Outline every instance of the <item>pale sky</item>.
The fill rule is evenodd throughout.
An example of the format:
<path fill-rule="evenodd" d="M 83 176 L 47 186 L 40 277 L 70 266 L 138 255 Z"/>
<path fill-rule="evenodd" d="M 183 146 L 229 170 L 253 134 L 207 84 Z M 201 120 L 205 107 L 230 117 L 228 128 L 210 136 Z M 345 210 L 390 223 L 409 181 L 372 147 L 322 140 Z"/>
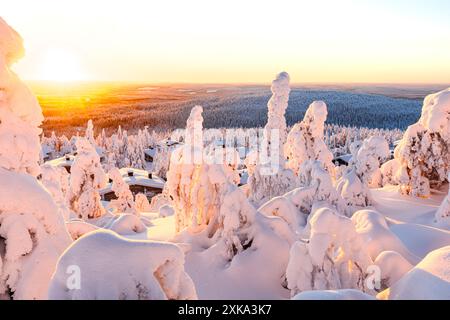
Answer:
<path fill-rule="evenodd" d="M 260 1 L 246 0 L 166 0 L 162 1 L 126 0 L 1 0 L 0 15 L 23 36 L 27 52 L 25 58 L 14 67 L 24 79 L 145 81 L 150 82 L 201 82 L 205 83 L 246 82 L 268 83 L 277 72 L 284 70 L 290 73 L 293 82 L 373 82 L 396 83 L 450 83 L 450 1 L 446 0 L 352 0 L 292 0 Z"/>

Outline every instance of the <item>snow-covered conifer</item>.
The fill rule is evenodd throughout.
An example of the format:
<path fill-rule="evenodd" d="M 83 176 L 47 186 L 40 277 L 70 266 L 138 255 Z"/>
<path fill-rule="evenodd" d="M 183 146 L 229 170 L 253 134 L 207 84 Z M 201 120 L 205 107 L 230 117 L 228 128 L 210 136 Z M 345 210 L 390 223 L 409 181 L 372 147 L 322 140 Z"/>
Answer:
<path fill-rule="evenodd" d="M 124 180 L 118 168 L 114 168 L 109 171 L 109 175 L 112 180 L 112 189 L 117 197 L 117 199 L 111 200 L 110 205 L 114 209 L 116 213 L 127 213 L 138 214 L 138 210 L 137 212 L 134 201 L 133 196 L 127 183 Z"/>
<path fill-rule="evenodd" d="M 104 209 L 100 201 L 99 189 L 105 186 L 106 182 L 106 175 L 100 163 L 99 157 L 93 146 L 84 138 L 78 138 L 76 144 L 77 154 L 71 168 L 70 183 L 70 192 L 69 196 L 71 209 L 81 218 L 85 220 L 99 217 L 104 213 Z"/>
<path fill-rule="evenodd" d="M 295 125 L 288 134 L 287 141 L 285 145 L 285 154 L 288 160 L 288 166 L 297 176 L 301 176 L 302 166 L 306 160 L 320 161 L 325 169 L 333 176 L 334 174 L 333 155 L 326 145 L 324 139 L 324 126 L 327 116 L 327 105 L 322 101 L 316 101 L 311 104 L 307 110 L 303 120 Z"/>
<path fill-rule="evenodd" d="M 268 120 L 263 132 L 263 138 L 260 146 L 259 155 L 250 155 L 256 160 L 256 164 L 248 180 L 250 198 L 254 203 L 261 204 L 273 197 L 282 195 L 295 187 L 297 180 L 294 174 L 291 170 L 285 168 L 285 158 L 283 153 L 284 145 L 286 141 L 286 127 L 285 112 L 288 104 L 290 89 L 289 84 L 290 80 L 289 75 L 285 72 L 281 72 L 272 83 L 271 89 L 272 96 L 268 103 Z"/>
<path fill-rule="evenodd" d="M 446 181 L 449 169 L 450 157 L 450 88 L 428 96 L 424 100 L 421 117 L 418 122 L 408 128 L 396 149 L 394 155 L 395 159 L 405 168 L 410 180 L 402 185 L 401 190 L 405 193 L 420 197 L 428 197 L 430 194 L 430 187 L 438 187 Z"/>

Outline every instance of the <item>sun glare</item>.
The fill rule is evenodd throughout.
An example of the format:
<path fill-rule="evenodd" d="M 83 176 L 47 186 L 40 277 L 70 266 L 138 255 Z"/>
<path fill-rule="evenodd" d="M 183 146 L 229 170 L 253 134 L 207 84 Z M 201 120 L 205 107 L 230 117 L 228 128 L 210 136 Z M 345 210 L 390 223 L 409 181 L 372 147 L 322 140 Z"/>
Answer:
<path fill-rule="evenodd" d="M 52 49 L 47 52 L 44 58 L 42 66 L 41 75 L 41 79 L 43 80 L 59 82 L 78 81 L 87 79 L 86 75 L 83 70 L 80 61 L 77 56 L 70 52 L 62 49 Z"/>

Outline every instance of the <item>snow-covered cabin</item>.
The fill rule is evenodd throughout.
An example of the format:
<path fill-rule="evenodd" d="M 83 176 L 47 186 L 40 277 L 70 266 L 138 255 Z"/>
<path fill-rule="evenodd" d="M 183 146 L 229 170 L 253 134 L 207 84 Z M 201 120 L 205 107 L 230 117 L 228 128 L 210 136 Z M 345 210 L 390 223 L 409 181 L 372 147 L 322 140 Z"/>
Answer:
<path fill-rule="evenodd" d="M 129 185 L 130 189 L 134 196 L 139 193 L 145 194 L 149 200 L 154 196 L 161 193 L 164 187 L 165 181 L 159 177 L 154 174 L 145 170 L 138 169 L 132 168 L 122 168 L 119 170 L 125 182 Z M 116 198 L 114 191 L 112 191 L 112 181 L 110 180 L 106 186 L 106 187 L 100 190 L 100 196 L 103 201 L 109 201 Z"/>
<path fill-rule="evenodd" d="M 155 157 L 156 151 L 156 147 L 151 147 L 149 148 L 144 150 L 145 157 L 145 161 L 148 162 L 153 162 Z"/>
<path fill-rule="evenodd" d="M 55 167 L 64 167 L 69 174 L 71 171 L 71 167 L 74 161 L 75 157 L 74 155 L 68 154 L 63 157 L 58 158 L 45 162 L 45 163 Z"/>
<path fill-rule="evenodd" d="M 347 166 L 352 158 L 352 155 L 350 154 L 346 154 L 339 156 L 333 159 L 333 163 L 340 165 L 344 165 Z"/>

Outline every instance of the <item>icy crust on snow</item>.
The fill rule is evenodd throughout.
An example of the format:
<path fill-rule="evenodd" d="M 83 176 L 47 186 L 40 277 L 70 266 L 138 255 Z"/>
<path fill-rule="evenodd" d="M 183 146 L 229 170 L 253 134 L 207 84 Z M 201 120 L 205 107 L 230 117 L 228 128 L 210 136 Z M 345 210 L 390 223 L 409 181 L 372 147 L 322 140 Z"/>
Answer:
<path fill-rule="evenodd" d="M 118 300 L 123 299 L 161 300 L 170 299 L 184 300 L 198 298 L 192 280 L 184 271 L 184 255 L 180 248 L 173 244 L 160 242 L 129 240 L 118 235 L 111 231 L 99 230 L 80 238 L 69 247 L 60 258 L 49 289 L 49 298 L 58 300 L 65 299 L 85 299 L 89 300 L 96 299 Z M 80 274 L 79 289 L 76 282 L 72 282 L 75 287 L 71 290 L 67 288 L 67 284 L 71 283 L 69 278 L 72 274 L 67 272 L 72 266 L 78 266 Z"/>
<path fill-rule="evenodd" d="M 450 299 L 450 245 L 434 251 L 430 253 L 417 265 L 392 286 L 388 289 L 380 293 L 377 297 L 383 299 L 398 300 L 418 300 L 425 299 L 446 300 Z"/>

